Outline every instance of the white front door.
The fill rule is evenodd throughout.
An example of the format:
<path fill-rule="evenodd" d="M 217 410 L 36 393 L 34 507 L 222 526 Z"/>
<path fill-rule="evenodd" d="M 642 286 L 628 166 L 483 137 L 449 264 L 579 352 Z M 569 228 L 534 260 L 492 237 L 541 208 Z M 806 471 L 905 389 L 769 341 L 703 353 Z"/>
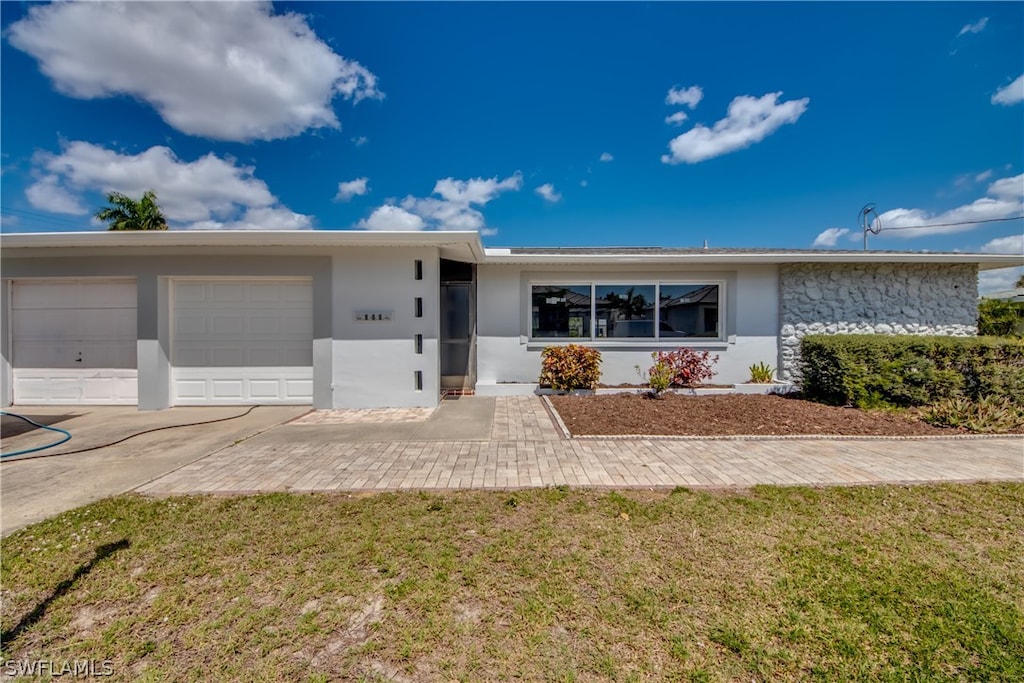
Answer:
<path fill-rule="evenodd" d="M 174 405 L 231 404 L 307 404 L 312 402 L 313 375 L 312 364 L 312 285 L 309 279 L 248 278 L 205 280 L 182 279 L 174 282 L 172 328 L 172 390 Z"/>
<path fill-rule="evenodd" d="M 13 282 L 11 307 L 13 398 L 15 404 L 33 405 L 48 404 L 137 404 L 137 289 L 135 280 L 77 279 L 73 280 L 17 280 Z"/>

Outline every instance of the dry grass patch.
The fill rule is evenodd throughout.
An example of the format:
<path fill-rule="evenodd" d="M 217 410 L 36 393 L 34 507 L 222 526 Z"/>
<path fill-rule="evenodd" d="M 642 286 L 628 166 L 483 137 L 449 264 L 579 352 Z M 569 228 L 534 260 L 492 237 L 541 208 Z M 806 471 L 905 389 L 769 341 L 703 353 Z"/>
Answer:
<path fill-rule="evenodd" d="M 749 492 L 594 492 L 561 488 L 510 492 L 405 493 L 363 497 L 282 494 L 250 497 L 112 498 L 26 529 L 2 541 L 4 658 L 113 660 L 116 680 L 720 680 L 1024 678 L 1024 536 L 1024 486 L 1014 484 L 816 489 L 759 487 Z"/>

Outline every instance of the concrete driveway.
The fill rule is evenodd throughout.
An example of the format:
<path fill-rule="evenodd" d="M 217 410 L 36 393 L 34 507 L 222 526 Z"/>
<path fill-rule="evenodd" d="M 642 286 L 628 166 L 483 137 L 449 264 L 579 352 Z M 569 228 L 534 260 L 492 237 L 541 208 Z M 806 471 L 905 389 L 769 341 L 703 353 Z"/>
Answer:
<path fill-rule="evenodd" d="M 24 460 L 0 460 L 0 534 L 5 536 L 13 530 L 103 498 L 131 490 L 187 464 L 308 412 L 308 406 L 258 406 L 244 416 L 213 424 L 167 429 L 139 436 L 120 444 L 83 453 Z M 159 411 L 140 412 L 135 407 L 25 406 L 5 410 L 71 431 L 72 441 L 38 454 L 57 454 L 109 443 L 145 430 L 243 415 L 248 407 L 182 407 Z M 53 442 L 60 437 L 54 432 L 28 427 L 19 419 L 3 416 L 2 421 L 3 452 L 11 452 Z"/>

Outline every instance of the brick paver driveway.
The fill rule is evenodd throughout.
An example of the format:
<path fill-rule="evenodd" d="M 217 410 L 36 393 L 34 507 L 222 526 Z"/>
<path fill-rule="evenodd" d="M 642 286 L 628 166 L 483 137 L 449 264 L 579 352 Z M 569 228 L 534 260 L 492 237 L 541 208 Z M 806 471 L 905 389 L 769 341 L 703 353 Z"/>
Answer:
<path fill-rule="evenodd" d="M 328 430 L 313 439 L 289 441 L 287 429 L 309 436 L 290 424 L 220 451 L 138 488 L 148 494 L 407 489 L 510 488 L 562 485 L 609 487 L 743 487 L 759 484 L 823 485 L 993 480 L 1024 481 L 1024 437 L 969 439 L 802 439 L 798 440 L 598 439 L 566 439 L 553 422 L 542 401 L 535 397 L 504 397 L 492 399 L 494 406 L 489 440 L 459 441 L 388 440 L 384 423 L 381 441 L 333 442 Z M 318 424 L 326 431 L 335 423 L 351 422 L 359 416 L 314 414 L 298 424 Z M 395 415 L 396 420 L 426 419 L 425 414 Z"/>

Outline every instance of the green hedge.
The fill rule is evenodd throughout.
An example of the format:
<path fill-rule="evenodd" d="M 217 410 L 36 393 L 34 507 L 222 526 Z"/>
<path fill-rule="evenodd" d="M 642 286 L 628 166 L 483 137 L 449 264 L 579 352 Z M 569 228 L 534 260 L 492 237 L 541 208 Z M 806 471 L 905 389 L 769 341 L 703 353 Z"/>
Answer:
<path fill-rule="evenodd" d="M 988 396 L 1005 396 L 1015 403 L 1024 402 L 1024 340 L 994 337 L 978 337 L 855 335 L 810 335 L 801 340 L 802 387 L 805 396 L 812 400 L 835 405 L 853 404 L 860 407 L 913 406 L 929 405 L 944 399 L 961 397 L 974 400 Z"/>
<path fill-rule="evenodd" d="M 1024 303 L 995 299 L 983 299 L 978 305 L 978 328 L 979 334 L 986 335 L 1009 336 L 1024 336 Z"/>

